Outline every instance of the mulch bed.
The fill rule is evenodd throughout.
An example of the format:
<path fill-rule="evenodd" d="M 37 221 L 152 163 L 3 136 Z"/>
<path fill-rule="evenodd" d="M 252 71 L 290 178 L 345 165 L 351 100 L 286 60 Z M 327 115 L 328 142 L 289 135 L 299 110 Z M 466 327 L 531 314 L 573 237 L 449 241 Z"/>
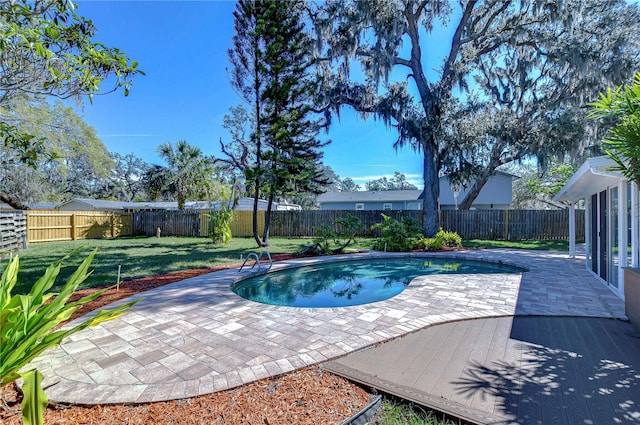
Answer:
<path fill-rule="evenodd" d="M 320 370 L 316 367 L 310 367 L 277 378 L 258 381 L 238 388 L 188 399 L 133 405 L 49 405 L 45 414 L 45 423 L 49 425 L 58 424 L 177 424 L 259 424 L 263 425 L 290 424 L 337 424 L 349 418 L 369 403 L 369 395 L 365 390 L 344 379 Z M 118 290 L 110 288 L 100 297 L 76 312 L 71 319 L 128 296 L 184 279 L 224 269 L 239 267 L 239 264 L 219 267 L 189 270 L 123 282 Z M 0 408 L 0 423 L 10 425 L 21 424 L 20 404 L 22 397 L 16 385 L 10 384 L 0 389 L 0 396 L 10 410 Z M 97 289 L 83 289 L 74 294 L 74 299 L 85 296 Z M 290 255 L 273 255 L 273 261 L 291 259 Z"/>

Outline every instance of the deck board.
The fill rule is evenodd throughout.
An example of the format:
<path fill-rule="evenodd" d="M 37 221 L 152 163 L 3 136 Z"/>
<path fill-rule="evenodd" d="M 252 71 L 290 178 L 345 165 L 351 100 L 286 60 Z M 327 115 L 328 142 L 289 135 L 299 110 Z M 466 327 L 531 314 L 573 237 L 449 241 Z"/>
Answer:
<path fill-rule="evenodd" d="M 324 368 L 358 382 L 476 423 L 566 424 L 585 423 L 603 423 L 640 424 L 640 341 L 634 328 L 626 322 L 609 319 L 542 317 L 503 317 L 469 320 L 432 326 L 402 338 L 324 364 Z"/>

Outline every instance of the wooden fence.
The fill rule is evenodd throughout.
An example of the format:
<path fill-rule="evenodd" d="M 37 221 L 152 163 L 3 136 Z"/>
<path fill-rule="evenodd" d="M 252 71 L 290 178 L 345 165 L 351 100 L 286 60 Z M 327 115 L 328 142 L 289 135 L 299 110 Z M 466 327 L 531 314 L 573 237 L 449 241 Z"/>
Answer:
<path fill-rule="evenodd" d="M 477 210 L 463 211 L 445 210 L 440 213 L 440 226 L 446 230 L 455 231 L 466 239 L 531 240 L 552 239 L 568 239 L 568 212 L 564 210 Z M 376 232 L 371 230 L 372 225 L 381 221 L 381 212 L 396 219 L 410 217 L 420 221 L 422 211 L 331 211 L 313 210 L 311 211 L 274 211 L 271 218 L 270 229 L 270 236 L 293 237 L 306 237 L 315 235 L 314 229 L 326 225 L 333 226 L 336 220 L 351 214 L 360 219 L 364 227 L 358 236 L 376 236 Z M 157 229 L 161 228 L 161 235 L 170 236 L 206 236 L 208 219 L 206 213 L 169 211 L 140 211 L 134 213 L 133 234 L 151 236 L 157 234 Z M 231 227 L 232 233 L 235 237 L 252 237 L 252 211 L 236 211 Z M 576 240 L 584 240 L 584 211 L 578 210 L 576 214 Z M 264 224 L 264 211 L 259 211 L 258 220 L 260 233 Z"/>
<path fill-rule="evenodd" d="M 139 211 L 134 213 L 45 211 L 0 213 L 0 251 L 16 250 L 26 247 L 26 243 L 35 243 L 93 238 L 111 238 L 119 236 L 156 236 L 159 228 L 161 236 L 207 236 L 208 216 L 202 212 L 156 211 Z M 486 210 L 452 211 L 445 210 L 440 213 L 440 226 L 446 230 L 455 231 L 464 239 L 532 240 L 549 239 L 568 239 L 568 212 L 564 210 Z M 293 237 L 315 236 L 314 229 L 325 225 L 333 226 L 336 220 L 351 214 L 359 218 L 365 227 L 359 236 L 375 236 L 375 232 L 370 230 L 372 225 L 381 221 L 381 212 L 397 219 L 408 216 L 420 221 L 422 212 L 418 211 L 316 211 L 273 211 L 270 226 L 270 236 Z M 252 211 L 236 211 L 231 227 L 234 237 L 252 237 Z M 584 240 L 584 211 L 579 209 L 576 213 L 576 240 Z M 258 219 L 260 233 L 264 224 L 264 212 L 260 210 Z"/>
<path fill-rule="evenodd" d="M 27 237 L 28 243 L 36 243 L 56 241 L 67 241 L 81 239 L 88 239 L 113 238 L 119 236 L 132 236 L 132 214 L 126 213 L 82 211 L 48 211 L 27 210 L 25 214 L 27 218 Z"/>
<path fill-rule="evenodd" d="M 0 256 L 8 252 L 16 251 L 27 247 L 27 235 L 26 216 L 20 211 L 15 212 L 13 211 L 8 212 L 2 211 L 0 213 Z"/>
<path fill-rule="evenodd" d="M 548 240 L 569 239 L 569 214 L 567 210 L 445 210 L 440 213 L 440 225 L 443 229 L 455 231 L 464 239 L 516 240 Z M 576 210 L 576 240 L 584 240 L 584 210 Z"/>

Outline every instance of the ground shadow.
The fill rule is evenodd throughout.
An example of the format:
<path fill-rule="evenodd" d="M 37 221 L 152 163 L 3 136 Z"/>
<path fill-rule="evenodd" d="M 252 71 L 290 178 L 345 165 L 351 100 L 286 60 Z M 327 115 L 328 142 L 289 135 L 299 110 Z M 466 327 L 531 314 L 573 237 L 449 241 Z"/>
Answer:
<path fill-rule="evenodd" d="M 640 341 L 634 328 L 626 322 L 608 319 L 535 317 L 515 317 L 504 360 L 494 360 L 486 364 L 475 362 L 468 367 L 460 380 L 456 382 L 458 392 L 468 397 L 496 397 L 499 404 L 497 410 L 521 424 L 610 424 L 631 423 L 640 424 Z"/>

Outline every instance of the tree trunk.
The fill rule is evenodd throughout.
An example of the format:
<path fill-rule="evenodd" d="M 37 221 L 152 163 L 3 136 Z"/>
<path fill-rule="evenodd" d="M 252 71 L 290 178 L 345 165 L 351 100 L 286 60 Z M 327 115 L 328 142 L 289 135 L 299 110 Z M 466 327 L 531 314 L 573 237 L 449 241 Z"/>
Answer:
<path fill-rule="evenodd" d="M 437 233 L 439 229 L 439 180 L 436 154 L 434 146 L 430 143 L 423 146 L 423 171 L 424 191 L 422 224 L 423 234 L 427 237 L 431 237 Z"/>
<path fill-rule="evenodd" d="M 266 246 L 262 239 L 260 237 L 258 230 L 258 203 L 260 191 L 259 188 L 260 183 L 258 178 L 255 181 L 254 201 L 252 219 L 252 226 L 253 236 L 258 246 L 258 247 L 262 247 Z"/>
<path fill-rule="evenodd" d="M 473 184 L 470 190 L 462 201 L 457 207 L 462 210 L 466 210 L 470 209 L 473 203 L 477 198 L 480 192 L 489 179 L 489 176 L 483 176 L 475 179 Z"/>
<path fill-rule="evenodd" d="M 27 205 L 23 203 L 19 200 L 6 193 L 2 191 L 0 191 L 0 201 L 7 203 L 7 204 L 16 209 L 21 210 L 26 210 L 30 209 Z"/>
<path fill-rule="evenodd" d="M 265 219 L 263 233 L 263 246 L 269 246 L 268 237 L 269 239 L 269 234 L 270 220 L 273 203 L 274 196 L 273 192 L 274 188 L 271 186 L 271 191 L 269 197 L 267 206 L 267 210 L 265 212 Z"/>

